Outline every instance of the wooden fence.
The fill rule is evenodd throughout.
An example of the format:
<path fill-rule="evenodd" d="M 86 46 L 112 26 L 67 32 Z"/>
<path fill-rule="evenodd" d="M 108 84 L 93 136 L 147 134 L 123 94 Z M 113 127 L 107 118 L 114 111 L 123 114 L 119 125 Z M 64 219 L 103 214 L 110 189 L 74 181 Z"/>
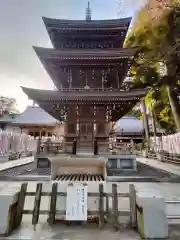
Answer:
<path fill-rule="evenodd" d="M 12 230 L 20 226 L 24 214 L 28 214 L 32 215 L 32 223 L 35 228 L 38 223 L 39 219 L 39 215 L 47 215 L 47 220 L 50 225 L 56 224 L 56 214 L 61 215 L 65 217 L 66 211 L 58 211 L 56 208 L 57 197 L 62 196 L 66 197 L 67 193 L 63 192 L 58 192 L 58 184 L 56 181 L 52 186 L 51 192 L 42 192 L 43 187 L 43 183 L 37 183 L 35 192 L 27 192 L 28 183 L 23 183 L 20 190 L 19 194 L 18 201 L 14 207 L 10 210 L 9 221 L 9 225 L 7 235 L 9 235 Z M 134 185 L 130 183 L 129 193 L 117 193 L 117 184 L 112 184 L 112 193 L 108 193 L 104 192 L 104 188 L 103 184 L 99 184 L 99 192 L 93 193 L 94 192 L 88 193 L 88 197 L 98 197 L 99 206 L 97 211 L 88 211 L 88 216 L 96 216 L 96 222 L 98 218 L 98 225 L 101 230 L 109 220 L 114 228 L 118 230 L 119 224 L 118 220 L 119 216 L 128 216 L 130 217 L 129 221 L 134 229 L 137 225 L 136 208 L 136 193 Z M 119 211 L 118 206 L 118 198 L 128 198 L 130 206 L 130 211 Z M 28 210 L 24 209 L 25 200 L 26 196 L 35 196 L 34 201 L 34 206 L 32 210 Z M 43 196 L 50 197 L 50 203 L 49 210 L 40 210 L 41 200 Z M 109 198 L 112 198 L 112 207 L 110 211 L 109 204 Z"/>
<path fill-rule="evenodd" d="M 151 158 L 159 160 L 164 162 L 171 163 L 179 165 L 180 163 L 180 155 L 169 153 L 164 152 L 160 152 L 148 151 L 147 156 L 149 158 Z M 141 156 L 143 155 L 142 152 L 136 152 L 137 155 Z"/>

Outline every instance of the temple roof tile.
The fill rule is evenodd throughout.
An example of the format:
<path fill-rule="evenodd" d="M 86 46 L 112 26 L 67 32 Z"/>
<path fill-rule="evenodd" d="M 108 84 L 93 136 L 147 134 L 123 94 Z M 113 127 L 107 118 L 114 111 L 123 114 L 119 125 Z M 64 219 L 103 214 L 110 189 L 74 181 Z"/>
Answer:
<path fill-rule="evenodd" d="M 33 47 L 36 53 L 41 59 L 47 58 L 70 59 L 86 58 L 87 59 L 92 58 L 98 59 L 96 58 L 103 59 L 101 58 L 109 59 L 113 58 L 115 59 L 128 58 L 132 58 L 135 54 L 137 52 L 137 48 L 131 48 L 111 49 L 106 49 L 108 50 L 102 49 L 95 49 L 97 50 L 91 49 L 77 49 L 79 50 L 71 49 L 59 49 L 47 48 L 37 47 Z"/>
<path fill-rule="evenodd" d="M 98 27 L 106 29 L 107 28 L 122 27 L 126 27 L 128 28 L 132 18 L 115 19 L 99 20 L 93 20 L 89 21 L 83 20 L 73 20 L 59 19 L 55 19 L 44 17 L 43 18 L 44 24 L 45 24 L 47 28 L 54 28 L 52 27 L 59 28 L 82 28 L 86 27 L 86 31 L 87 30 L 90 28 L 96 28 Z"/>
<path fill-rule="evenodd" d="M 13 124 L 22 125 L 42 125 L 48 125 L 48 126 L 52 125 L 53 126 L 60 122 L 58 121 L 41 108 L 36 106 L 28 106 L 24 112 L 23 112 L 13 120 Z"/>
<path fill-rule="evenodd" d="M 146 89 L 139 89 L 131 91 L 97 91 L 99 92 L 92 90 L 81 89 L 81 91 L 62 91 L 44 90 L 34 89 L 30 88 L 22 87 L 23 91 L 30 97 L 28 98 L 39 100 L 67 100 L 76 100 L 81 99 L 96 100 L 101 99 L 108 100 L 108 99 L 113 101 L 113 99 L 116 100 L 125 100 L 132 99 L 137 100 L 137 98 L 142 97 L 146 94 L 148 90 Z"/>

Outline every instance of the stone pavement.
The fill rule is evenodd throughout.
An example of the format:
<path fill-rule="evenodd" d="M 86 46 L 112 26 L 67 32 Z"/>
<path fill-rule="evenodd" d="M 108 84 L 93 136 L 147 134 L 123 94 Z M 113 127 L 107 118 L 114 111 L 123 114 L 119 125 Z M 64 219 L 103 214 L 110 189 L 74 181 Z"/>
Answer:
<path fill-rule="evenodd" d="M 68 226 L 64 224 L 57 223 L 53 226 L 52 227 L 47 224 L 47 221 L 43 221 L 41 217 L 41 223 L 36 226 L 36 230 L 34 231 L 32 224 L 28 221 L 23 223 L 20 229 L 15 231 L 14 232 L 10 237 L 4 238 L 6 239 L 21 240 L 93 240 L 109 240 L 109 239 L 113 240 L 117 240 L 121 239 L 126 240 L 140 240 L 139 234 L 130 229 L 122 227 L 119 231 L 116 232 L 112 227 L 106 228 L 105 226 L 104 230 L 99 230 L 97 225 L 94 224 L 85 226 L 79 225 L 74 226 L 72 225 Z"/>
<path fill-rule="evenodd" d="M 150 158 L 138 157 L 137 156 L 137 160 L 138 162 L 146 164 L 157 169 L 161 169 L 161 170 L 169 172 L 173 174 L 175 174 L 179 176 L 180 176 L 180 166 L 179 166 L 169 163 L 162 162 L 155 159 Z"/>
<path fill-rule="evenodd" d="M 30 157 L 28 157 L 16 160 L 12 160 L 7 162 L 1 163 L 0 164 L 0 171 L 6 170 L 12 168 L 28 164 L 34 162 L 34 156 Z"/>

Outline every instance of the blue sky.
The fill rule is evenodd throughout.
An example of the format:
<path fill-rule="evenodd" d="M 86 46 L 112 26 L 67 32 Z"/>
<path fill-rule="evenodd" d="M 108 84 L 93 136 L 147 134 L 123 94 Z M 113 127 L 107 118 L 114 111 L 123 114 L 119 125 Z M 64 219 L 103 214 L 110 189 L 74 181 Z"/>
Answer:
<path fill-rule="evenodd" d="M 52 89 L 53 85 L 51 80 L 38 59 L 32 48 L 33 44 L 34 46 L 51 47 L 50 41 L 41 17 L 43 16 L 48 17 L 71 19 L 85 19 L 85 9 L 87 6 L 87 0 L 0 0 L 0 27 L 1 31 L 0 46 L 0 95 L 10 96 L 16 98 L 20 110 L 22 110 L 28 105 L 28 100 L 19 86 L 33 87 L 32 88 Z M 134 15 L 140 7 L 144 5 L 145 0 L 91 0 L 92 15 L 92 19 L 105 19 L 134 16 Z"/>

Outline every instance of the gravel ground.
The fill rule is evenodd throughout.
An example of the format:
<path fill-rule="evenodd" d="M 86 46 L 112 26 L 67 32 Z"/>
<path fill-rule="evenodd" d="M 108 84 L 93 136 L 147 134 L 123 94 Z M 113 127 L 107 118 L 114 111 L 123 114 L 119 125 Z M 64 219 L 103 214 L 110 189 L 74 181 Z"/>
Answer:
<path fill-rule="evenodd" d="M 50 175 L 50 168 L 46 169 L 47 168 L 42 168 L 40 169 L 36 168 L 36 164 L 34 163 L 29 163 L 31 164 L 27 164 L 22 166 L 16 167 L 6 170 L 0 171 L 0 180 L 2 176 L 12 176 L 29 175 Z"/>
<path fill-rule="evenodd" d="M 160 179 L 164 181 L 174 180 L 175 181 L 180 182 L 180 177 L 174 174 L 169 173 L 159 169 L 154 168 L 145 164 L 137 162 L 137 172 L 124 172 L 126 171 L 119 172 L 108 170 L 107 169 L 107 174 L 110 176 L 114 175 L 116 176 L 120 176 L 143 177 L 152 177 L 157 180 Z"/>
<path fill-rule="evenodd" d="M 156 180 L 159 179 L 166 182 L 170 181 L 179 182 L 180 182 L 180 177 L 177 177 L 176 175 L 165 172 L 141 163 L 137 163 L 137 172 L 122 172 L 118 173 L 112 170 L 108 170 L 107 173 L 110 176 L 114 175 L 115 176 L 119 176 L 130 177 L 128 176 L 135 177 L 152 177 Z M 25 175 L 32 175 L 49 176 L 51 171 L 50 168 L 36 168 L 36 164 L 35 163 L 32 163 L 21 166 L 12 168 L 7 170 L 1 171 L 0 172 L 0 181 L 7 180 L 11 177 L 12 178 L 13 177 Z"/>

